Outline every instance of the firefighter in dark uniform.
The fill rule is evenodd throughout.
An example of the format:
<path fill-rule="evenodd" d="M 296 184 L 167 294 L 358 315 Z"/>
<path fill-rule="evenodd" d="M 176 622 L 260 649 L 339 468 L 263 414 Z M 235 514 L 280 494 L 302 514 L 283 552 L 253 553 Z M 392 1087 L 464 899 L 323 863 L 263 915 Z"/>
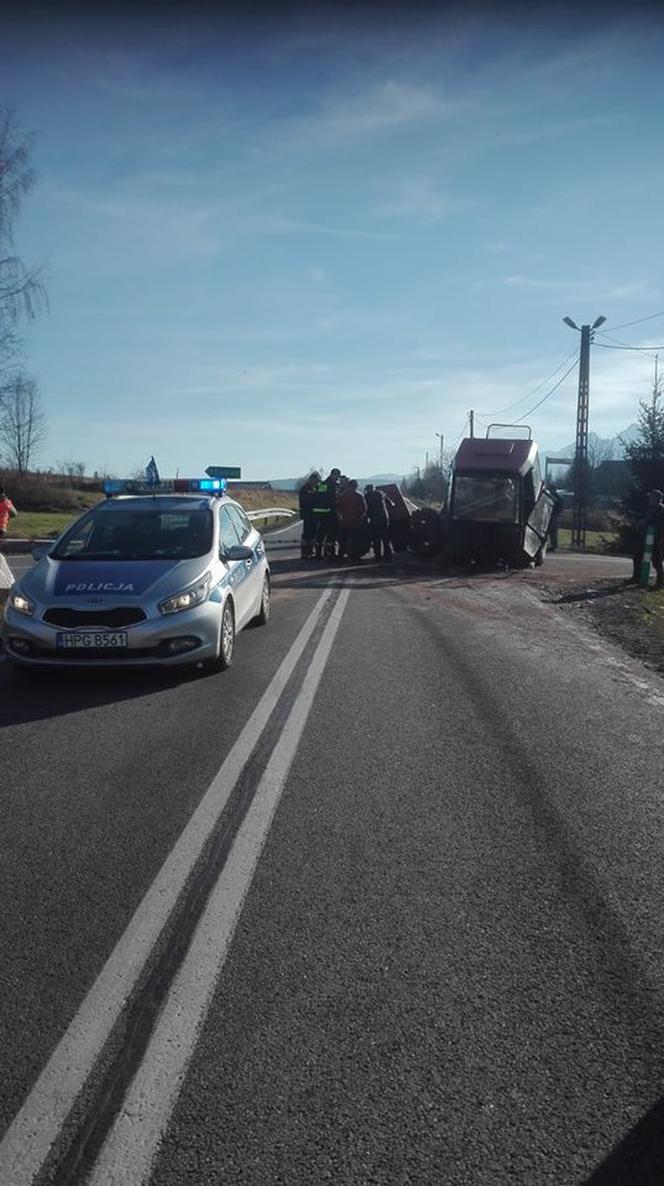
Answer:
<path fill-rule="evenodd" d="M 323 552 L 326 559 L 333 559 L 335 555 L 335 544 L 338 528 L 337 499 L 340 470 L 334 467 L 325 480 L 318 483 L 314 489 L 312 499 L 312 512 L 316 520 L 315 549 L 316 559 L 323 559 Z"/>
<path fill-rule="evenodd" d="M 313 557 L 317 525 L 316 517 L 314 513 L 314 492 L 320 481 L 320 474 L 314 471 L 305 481 L 299 491 L 299 509 L 302 520 L 301 555 L 302 559 L 309 559 Z"/>

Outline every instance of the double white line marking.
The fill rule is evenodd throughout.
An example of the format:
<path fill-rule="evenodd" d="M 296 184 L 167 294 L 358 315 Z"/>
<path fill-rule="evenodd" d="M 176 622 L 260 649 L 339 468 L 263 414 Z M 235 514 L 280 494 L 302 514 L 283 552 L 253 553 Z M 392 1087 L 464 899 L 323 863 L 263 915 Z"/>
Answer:
<path fill-rule="evenodd" d="M 298 694 L 183 961 L 168 994 L 143 1059 L 89 1179 L 93 1185 L 134 1186 L 147 1181 L 163 1133 L 175 1103 L 229 945 L 317 691 L 350 592 L 343 588 L 327 621 Z M 283 662 L 160 871 L 0 1144 L 0 1182 L 29 1186 L 46 1159 L 138 979 L 196 863 L 333 593 L 327 589 L 320 597 Z"/>

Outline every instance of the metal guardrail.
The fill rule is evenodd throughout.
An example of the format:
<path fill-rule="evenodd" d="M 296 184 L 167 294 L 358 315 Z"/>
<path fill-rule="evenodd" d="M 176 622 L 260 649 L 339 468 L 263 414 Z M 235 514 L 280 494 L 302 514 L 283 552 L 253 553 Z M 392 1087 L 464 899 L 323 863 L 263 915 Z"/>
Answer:
<path fill-rule="evenodd" d="M 245 513 L 251 521 L 269 518 L 292 518 L 296 517 L 296 511 L 282 507 L 271 507 L 258 510 L 245 510 Z"/>

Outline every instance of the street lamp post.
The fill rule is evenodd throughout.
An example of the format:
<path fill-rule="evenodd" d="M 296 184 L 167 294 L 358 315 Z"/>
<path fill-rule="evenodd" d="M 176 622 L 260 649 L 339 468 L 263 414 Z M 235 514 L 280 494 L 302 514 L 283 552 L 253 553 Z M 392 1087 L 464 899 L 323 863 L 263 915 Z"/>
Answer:
<path fill-rule="evenodd" d="M 593 331 L 606 321 L 605 316 L 599 316 L 592 325 L 586 323 L 580 327 L 569 317 L 563 318 L 564 323 L 581 334 L 580 347 L 574 477 L 574 493 L 572 535 L 572 547 L 585 547 L 588 492 L 588 444 L 590 347 Z"/>
<path fill-rule="evenodd" d="M 444 439 L 444 434 L 436 432 L 435 435 L 439 440 L 439 468 L 442 475 L 443 467 L 443 461 Z"/>

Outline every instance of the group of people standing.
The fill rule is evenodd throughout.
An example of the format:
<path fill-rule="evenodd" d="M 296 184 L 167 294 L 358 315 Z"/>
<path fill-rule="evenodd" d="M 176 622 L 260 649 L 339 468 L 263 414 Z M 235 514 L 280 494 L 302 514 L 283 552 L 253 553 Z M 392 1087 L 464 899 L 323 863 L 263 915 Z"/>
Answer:
<path fill-rule="evenodd" d="M 337 468 L 333 468 L 325 479 L 315 471 L 306 479 L 299 491 L 299 507 L 303 525 L 302 536 L 302 559 L 351 559 L 358 563 L 371 544 L 376 561 L 391 561 L 393 556 L 390 538 L 389 506 L 393 505 L 383 491 L 368 483 L 360 493 L 357 480 L 348 478 Z"/>

